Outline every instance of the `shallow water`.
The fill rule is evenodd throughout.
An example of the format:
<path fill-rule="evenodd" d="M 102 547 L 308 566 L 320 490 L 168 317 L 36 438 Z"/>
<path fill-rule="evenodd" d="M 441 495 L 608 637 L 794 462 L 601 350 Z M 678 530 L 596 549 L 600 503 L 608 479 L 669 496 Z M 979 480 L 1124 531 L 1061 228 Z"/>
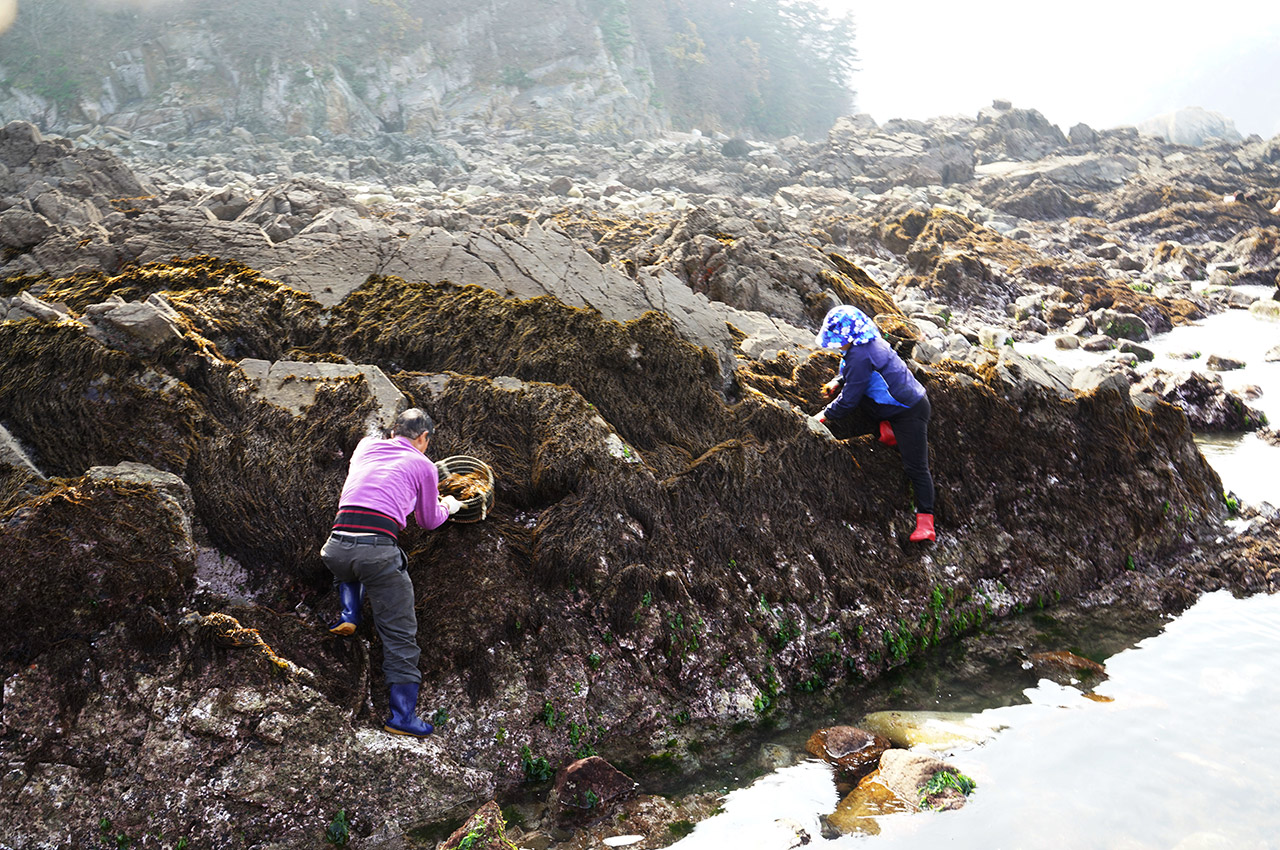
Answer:
<path fill-rule="evenodd" d="M 889 848 L 1100 848 L 1124 850 L 1280 850 L 1280 728 L 1274 707 L 1280 706 L 1280 595 L 1237 599 L 1221 591 L 1204 597 L 1177 619 L 1162 624 L 1114 611 L 1099 612 L 1088 621 L 1056 619 L 1052 612 L 996 628 L 1033 630 L 1037 640 L 1106 662 L 1109 678 L 1094 689 L 1111 702 L 1089 700 L 1078 690 L 1045 680 L 1029 685 L 1017 658 L 973 663 L 964 646 L 946 648 L 943 656 L 898 672 L 847 712 L 778 736 L 778 742 L 802 752 L 805 733 L 822 725 L 857 722 L 863 714 L 888 708 L 964 710 L 1004 727 L 985 745 L 948 752 L 945 757 L 979 786 L 964 808 L 954 812 L 886 815 L 878 819 L 880 835 L 850 835 L 823 842 L 819 817 L 832 811 L 840 799 L 829 767 L 813 759 L 781 769 L 726 795 L 722 813 L 699 824 L 692 834 L 674 845 L 682 850 L 782 850 L 792 845 L 797 826 L 812 836 L 811 846 Z M 1147 342 L 1157 358 L 1139 369 L 1198 370 L 1211 353 L 1246 361 L 1246 368 L 1222 374 L 1226 389 L 1257 385 L 1264 394 L 1250 403 L 1266 413 L 1274 428 L 1280 421 L 1280 363 L 1264 363 L 1262 354 L 1280 342 L 1280 325 L 1234 309 Z M 1229 490 L 1247 502 L 1280 504 L 1280 451 L 1252 434 L 1200 435 L 1196 441 Z M 1072 369 L 1099 361 L 1099 354 L 1055 350 L 1051 340 L 1018 351 L 1042 354 Z M 1201 351 L 1195 360 L 1173 359 L 1169 354 Z"/>
<path fill-rule="evenodd" d="M 1177 328 L 1142 344 L 1156 355 L 1154 360 L 1135 367 L 1141 375 L 1156 367 L 1168 372 L 1196 371 L 1220 375 L 1225 389 L 1238 391 L 1255 386 L 1262 394 L 1248 403 L 1265 414 L 1272 428 L 1280 427 L 1280 362 L 1266 362 L 1263 355 L 1280 343 L 1280 323 L 1265 320 L 1245 310 L 1232 309 Z M 1253 433 L 1197 434 L 1197 443 L 1228 489 L 1244 501 L 1256 504 L 1265 501 L 1280 507 L 1280 448 L 1268 444 Z M 1107 356 L 1078 350 L 1056 350 L 1052 336 L 1038 343 L 1014 345 L 1020 353 L 1039 355 L 1072 370 L 1100 363 Z M 1204 365 L 1213 354 L 1244 361 L 1243 369 L 1214 373 Z M 1238 287 L 1242 291 L 1269 298 L 1273 290 L 1265 287 Z M 1198 357 L 1186 359 L 1174 355 L 1198 353 Z"/>
<path fill-rule="evenodd" d="M 1112 702 L 1095 702 L 1076 690 L 1044 681 L 1023 691 L 1024 704 L 995 707 L 979 713 L 980 720 L 1004 727 L 983 746 L 949 751 L 944 757 L 978 783 L 965 808 L 954 812 L 891 815 L 879 818 L 879 836 L 841 836 L 823 847 L 910 848 L 943 846 L 971 848 L 1116 848 L 1120 850 L 1280 847 L 1280 736 L 1272 709 L 1280 700 L 1280 595 L 1238 600 L 1221 591 L 1207 596 L 1157 634 L 1107 659 L 1109 678 L 1095 689 Z M 690 836 L 673 846 L 686 850 L 788 847 L 783 819 L 797 823 L 818 841 L 820 815 L 832 812 L 839 798 L 829 768 L 813 760 L 779 771 L 726 796 L 723 813 L 700 824 Z"/>

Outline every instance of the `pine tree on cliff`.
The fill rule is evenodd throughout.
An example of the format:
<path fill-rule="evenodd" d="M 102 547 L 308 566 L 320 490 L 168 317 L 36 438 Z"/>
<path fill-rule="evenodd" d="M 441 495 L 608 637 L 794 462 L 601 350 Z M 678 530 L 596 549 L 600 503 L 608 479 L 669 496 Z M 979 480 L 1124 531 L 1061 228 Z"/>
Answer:
<path fill-rule="evenodd" d="M 837 116 L 847 112 L 854 96 L 848 82 L 856 59 L 852 18 L 832 18 L 813 0 L 666 0 L 656 3 L 626 3 L 636 37 L 647 47 L 653 65 L 657 92 L 679 125 L 770 136 L 825 132 Z M 598 4 L 616 9 L 621 0 L 597 0 Z"/>

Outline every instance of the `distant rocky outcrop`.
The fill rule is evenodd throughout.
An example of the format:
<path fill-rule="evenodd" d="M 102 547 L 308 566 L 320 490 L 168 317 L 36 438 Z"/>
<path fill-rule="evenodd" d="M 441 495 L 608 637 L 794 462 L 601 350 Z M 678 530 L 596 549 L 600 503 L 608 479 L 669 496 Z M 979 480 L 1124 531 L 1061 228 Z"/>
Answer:
<path fill-rule="evenodd" d="M 1197 107 L 1188 107 L 1141 122 L 1137 129 L 1143 134 L 1161 138 L 1173 144 L 1199 146 L 1214 142 L 1238 143 L 1243 139 L 1232 120 L 1220 114 Z"/>

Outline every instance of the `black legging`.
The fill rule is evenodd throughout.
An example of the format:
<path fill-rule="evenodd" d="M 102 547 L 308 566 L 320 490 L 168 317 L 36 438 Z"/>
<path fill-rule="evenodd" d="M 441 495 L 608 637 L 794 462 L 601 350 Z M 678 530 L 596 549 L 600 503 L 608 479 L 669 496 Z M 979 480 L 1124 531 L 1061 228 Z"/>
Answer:
<path fill-rule="evenodd" d="M 841 439 L 862 434 L 879 435 L 879 422 L 888 420 L 894 432 L 904 469 L 913 486 L 917 512 L 932 514 L 934 509 L 935 489 L 928 462 L 928 424 L 931 414 L 931 406 L 927 395 L 908 408 L 883 405 L 865 397 L 848 417 L 828 422 L 835 436 Z"/>
<path fill-rule="evenodd" d="M 928 446 L 928 425 L 931 414 L 931 407 L 928 397 L 924 396 L 918 402 L 896 414 L 885 417 L 890 423 L 895 435 L 904 468 L 913 485 L 918 512 L 932 514 L 934 509 L 934 483 L 929 469 Z M 876 405 L 881 410 L 886 409 L 881 405 Z"/>

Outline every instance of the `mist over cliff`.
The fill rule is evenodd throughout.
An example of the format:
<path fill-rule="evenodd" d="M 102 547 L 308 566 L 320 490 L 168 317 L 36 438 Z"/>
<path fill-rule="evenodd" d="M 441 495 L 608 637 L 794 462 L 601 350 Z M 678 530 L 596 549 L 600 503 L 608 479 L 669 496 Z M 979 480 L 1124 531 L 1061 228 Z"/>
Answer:
<path fill-rule="evenodd" d="M 241 126 L 257 132 L 367 136 L 381 132 L 535 131 L 622 141 L 671 129 L 700 129 L 754 135 L 821 134 L 852 104 L 847 79 L 854 53 L 849 21 L 832 21 L 811 2 L 716 0 L 712 2 L 599 0 L 495 0 L 467 5 L 430 0 L 332 0 L 115 2 L 100 0 L 44 0 L 22 4 L 14 26 L 0 37 L 0 120 L 31 120 L 51 131 L 70 132 L 83 125 L 111 124 L 156 139 L 180 138 L 212 126 Z"/>

